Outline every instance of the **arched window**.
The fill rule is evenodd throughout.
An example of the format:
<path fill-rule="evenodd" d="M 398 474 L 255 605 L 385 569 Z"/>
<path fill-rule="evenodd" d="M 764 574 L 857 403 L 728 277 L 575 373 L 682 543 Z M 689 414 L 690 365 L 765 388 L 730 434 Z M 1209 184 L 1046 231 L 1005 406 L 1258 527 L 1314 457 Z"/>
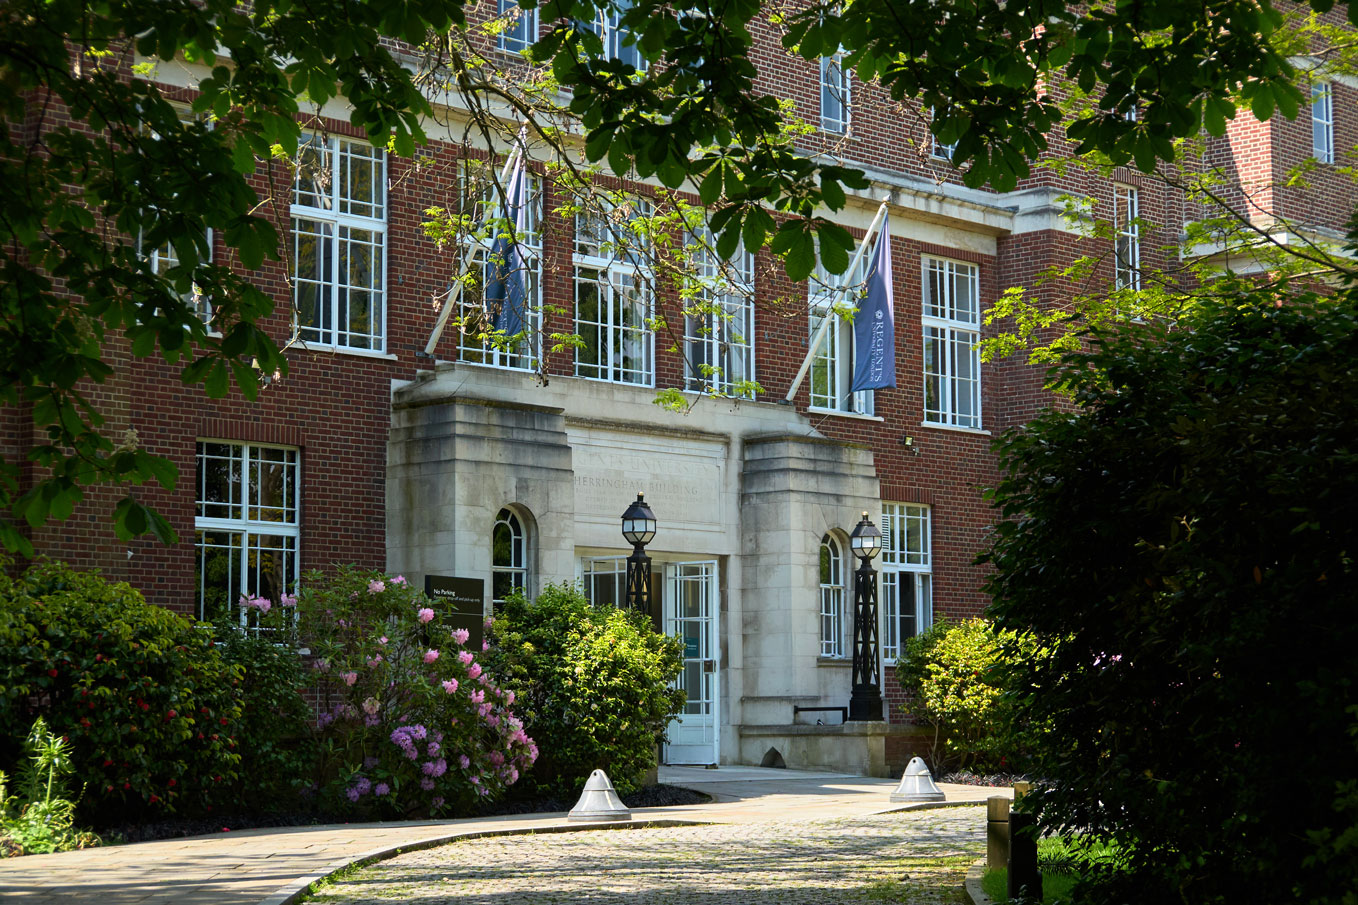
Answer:
<path fill-rule="evenodd" d="M 827 534 L 821 540 L 819 556 L 820 638 L 820 654 L 825 657 L 844 658 L 844 584 L 840 549 L 834 538 Z"/>
<path fill-rule="evenodd" d="M 507 507 L 498 512 L 492 535 L 492 588 L 493 604 L 497 609 L 515 589 L 526 589 L 527 569 L 527 554 L 525 534 L 522 523 L 518 515 Z"/>

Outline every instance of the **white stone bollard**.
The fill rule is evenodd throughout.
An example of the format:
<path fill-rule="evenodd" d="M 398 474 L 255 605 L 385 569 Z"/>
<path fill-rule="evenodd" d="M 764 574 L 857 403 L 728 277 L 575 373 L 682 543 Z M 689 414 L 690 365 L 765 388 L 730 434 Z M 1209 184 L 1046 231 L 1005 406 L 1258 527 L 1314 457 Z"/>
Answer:
<path fill-rule="evenodd" d="M 890 796 L 891 802 L 920 802 L 945 801 L 945 794 L 935 785 L 930 772 L 921 758 L 915 757 L 909 762 L 899 785 Z"/>
<path fill-rule="evenodd" d="M 568 814 L 568 821 L 610 822 L 631 820 L 630 810 L 624 806 L 603 770 L 596 769 L 591 774 L 576 805 Z"/>

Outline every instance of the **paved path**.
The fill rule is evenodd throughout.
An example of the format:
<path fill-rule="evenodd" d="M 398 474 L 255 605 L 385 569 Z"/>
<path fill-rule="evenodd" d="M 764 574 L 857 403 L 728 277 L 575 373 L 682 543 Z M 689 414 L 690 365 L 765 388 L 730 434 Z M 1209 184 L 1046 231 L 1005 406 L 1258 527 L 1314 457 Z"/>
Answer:
<path fill-rule="evenodd" d="M 984 815 L 978 808 L 950 808 L 814 821 L 751 823 L 504 837 L 463 841 L 382 861 L 323 887 L 306 901 L 318 905 L 371 905 L 395 901 L 417 905 L 815 905 L 898 902 L 913 905 L 955 904 L 968 866 L 984 854 Z"/>
<path fill-rule="evenodd" d="M 407 849 L 474 834 L 551 830 L 568 826 L 563 814 L 452 821 L 435 821 L 251 830 L 0 861 L 0 901 L 86 905 L 280 905 L 311 880 L 365 856 L 399 847 Z M 685 807 L 635 810 L 634 821 L 678 821 L 723 824 L 782 824 L 864 817 L 897 807 L 888 801 L 895 781 L 822 773 L 726 767 L 716 770 L 665 768 L 660 779 L 665 782 L 697 789 L 715 797 L 711 803 Z M 997 790 L 960 786 L 941 786 L 951 801 L 982 800 Z M 956 812 L 982 826 L 985 818 L 973 807 Z"/>

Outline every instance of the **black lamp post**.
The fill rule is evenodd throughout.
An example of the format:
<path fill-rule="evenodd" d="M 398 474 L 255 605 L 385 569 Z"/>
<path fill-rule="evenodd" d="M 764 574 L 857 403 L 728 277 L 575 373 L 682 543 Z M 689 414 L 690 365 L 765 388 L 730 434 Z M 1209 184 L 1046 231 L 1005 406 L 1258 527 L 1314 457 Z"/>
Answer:
<path fill-rule="evenodd" d="M 645 502 L 643 493 L 638 492 L 636 501 L 630 504 L 622 516 L 622 534 L 626 540 L 635 546 L 627 561 L 626 588 L 626 607 L 645 613 L 650 613 L 650 557 L 646 555 L 645 547 L 653 538 L 656 532 L 657 521 L 653 512 Z"/>
<path fill-rule="evenodd" d="M 851 551 L 862 560 L 855 573 L 854 624 L 852 673 L 853 686 L 849 707 L 849 721 L 882 721 L 883 717 L 878 661 L 878 644 L 877 633 L 878 615 L 876 574 L 870 563 L 881 548 L 882 540 L 881 532 L 868 520 L 868 513 L 864 512 L 861 520 L 850 535 Z"/>

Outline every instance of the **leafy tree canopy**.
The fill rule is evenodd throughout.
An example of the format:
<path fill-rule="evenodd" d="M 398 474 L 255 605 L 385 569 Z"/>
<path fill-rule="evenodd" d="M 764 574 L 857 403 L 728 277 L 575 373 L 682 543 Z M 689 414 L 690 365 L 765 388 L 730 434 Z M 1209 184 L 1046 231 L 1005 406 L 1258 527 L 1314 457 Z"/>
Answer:
<path fill-rule="evenodd" d="M 1358 680 L 1355 547 L 1351 516 L 1358 494 L 1358 289 L 1351 285 L 1329 299 L 1262 290 L 1201 304 L 1182 331 L 1154 324 L 1095 334 L 1088 352 L 1069 356 L 1062 372 L 1080 406 L 1078 413 L 1049 413 L 1002 439 L 1003 478 L 993 497 L 1003 516 L 987 560 L 995 569 L 988 586 L 998 627 L 1029 633 L 1027 654 L 1012 640 L 1009 685 L 1019 727 L 1032 744 L 1033 772 L 1049 781 L 1033 800 L 1045 830 L 1117 842 L 1123 869 L 1093 876 L 1081 902 L 1348 902 L 1358 885 L 1358 770 Z"/>
<path fill-rule="evenodd" d="M 1302 4 L 1228 0 L 1195 5 L 1168 0 L 1128 3 L 879 0 L 771 8 L 746 0 L 607 3 L 590 0 L 520 0 L 522 9 L 537 8 L 548 29 L 527 56 L 547 74 L 520 91 L 467 43 L 470 6 L 457 0 L 237 4 L 231 0 L 15 0 L 0 8 L 0 403 L 27 406 L 39 438 L 26 455 L 42 478 L 20 495 L 18 461 L 0 461 L 0 507 L 32 527 L 69 514 L 89 484 L 176 482 L 174 465 L 145 451 L 136 436 L 110 437 L 89 392 L 112 373 L 108 340 L 120 336 L 134 356 L 162 356 L 210 395 L 257 392 L 259 377 L 287 371 L 276 343 L 258 325 L 275 303 L 250 282 L 248 272 L 280 254 L 278 230 L 259 212 L 260 198 L 249 180 L 261 163 L 295 153 L 302 113 L 340 96 L 375 143 L 409 156 L 423 140 L 430 93 L 455 94 L 490 135 L 491 101 L 530 119 L 539 139 L 568 144 L 566 118 L 583 125 L 585 158 L 674 187 L 693 186 L 708 206 L 719 253 L 772 246 L 795 281 L 807 277 L 817 257 L 835 274 L 847 267 L 850 235 L 817 212 L 843 208 L 846 190 L 866 186 L 864 174 L 839 162 L 804 156 L 788 137 L 782 104 L 756 86 L 755 34 L 771 16 L 785 46 L 811 59 L 841 46 L 862 79 L 877 79 L 897 98 L 916 98 L 939 113 L 932 126 L 973 185 L 1014 186 L 1061 115 L 1046 86 L 1069 81 L 1094 100 L 1068 127 L 1082 149 L 1147 168 L 1175 156 L 1175 138 L 1221 129 L 1241 104 L 1260 117 L 1296 113 L 1300 100 L 1285 47 L 1273 38 L 1285 12 L 1330 9 L 1334 0 Z M 148 77 L 157 65 L 180 60 L 207 68 L 188 122 Z M 616 11 L 646 65 L 642 71 L 612 56 L 589 27 L 601 9 Z M 115 511 L 119 534 L 174 535 L 166 522 L 129 493 Z M 9 518 L 0 520 L 0 543 L 27 553 L 31 546 Z M 541 100 L 572 88 L 567 107 L 540 118 Z M 211 300 L 214 332 L 195 313 L 200 299 Z M 147 250 L 172 250 L 172 266 L 157 268 Z M 229 251 L 213 260 L 207 230 Z M 1133 124 L 1119 114 L 1133 103 L 1144 113 Z"/>

